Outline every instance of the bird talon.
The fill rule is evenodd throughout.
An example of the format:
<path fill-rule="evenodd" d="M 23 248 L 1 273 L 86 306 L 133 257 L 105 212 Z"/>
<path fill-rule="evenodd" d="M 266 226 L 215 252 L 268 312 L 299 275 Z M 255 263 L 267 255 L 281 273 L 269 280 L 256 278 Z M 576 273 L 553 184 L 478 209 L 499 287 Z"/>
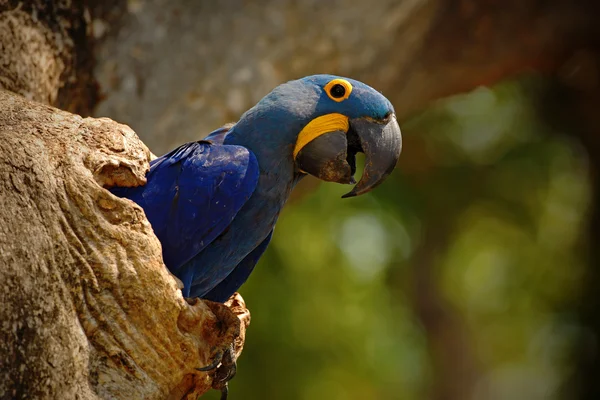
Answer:
<path fill-rule="evenodd" d="M 227 381 L 221 389 L 221 393 L 220 400 L 227 400 L 228 398 L 228 384 Z"/>
<path fill-rule="evenodd" d="M 221 361 L 221 365 L 214 371 L 212 388 L 221 391 L 221 400 L 226 400 L 228 395 L 228 383 L 236 374 L 237 370 L 237 366 L 235 358 L 235 354 L 233 346 L 231 346 L 226 350 L 224 351 L 222 357 Z"/>
<path fill-rule="evenodd" d="M 218 367 L 218 365 L 222 362 L 224 353 L 225 352 L 221 351 L 216 354 L 214 359 L 212 363 L 204 367 L 198 368 L 195 369 L 197 370 L 203 372 L 211 371 Z"/>
<path fill-rule="evenodd" d="M 235 358 L 235 354 L 233 346 L 229 346 L 227 350 L 217 352 L 212 363 L 204 367 L 196 368 L 197 371 L 206 372 L 213 371 L 213 389 L 220 390 L 221 394 L 220 400 L 227 400 L 228 396 L 228 382 L 236 375 L 237 369 L 237 364 Z"/>

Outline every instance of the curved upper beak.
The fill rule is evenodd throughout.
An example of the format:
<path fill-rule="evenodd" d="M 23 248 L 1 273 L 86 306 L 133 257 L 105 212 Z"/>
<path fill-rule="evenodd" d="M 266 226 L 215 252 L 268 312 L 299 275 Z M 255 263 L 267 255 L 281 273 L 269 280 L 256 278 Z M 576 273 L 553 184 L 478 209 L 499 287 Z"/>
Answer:
<path fill-rule="evenodd" d="M 353 175 L 356 169 L 355 156 L 357 152 L 363 152 L 365 156 L 365 165 L 362 177 L 350 192 L 341 197 L 345 198 L 360 195 L 368 192 L 384 181 L 394 168 L 400 156 L 402 145 L 401 132 L 395 114 L 391 114 L 382 121 L 373 120 L 368 118 L 358 118 L 350 120 L 348 132 L 338 131 L 330 132 L 319 136 L 302 148 L 296 158 L 297 165 L 303 171 L 323 180 L 343 183 L 356 184 Z"/>

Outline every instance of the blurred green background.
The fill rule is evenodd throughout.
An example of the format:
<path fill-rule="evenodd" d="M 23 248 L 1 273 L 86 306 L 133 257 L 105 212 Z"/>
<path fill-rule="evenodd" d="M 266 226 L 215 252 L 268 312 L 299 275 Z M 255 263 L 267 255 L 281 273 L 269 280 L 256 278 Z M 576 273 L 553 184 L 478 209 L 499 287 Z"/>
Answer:
<path fill-rule="evenodd" d="M 373 193 L 344 201 L 340 197 L 348 188 L 339 185 L 304 182 L 281 216 L 273 242 L 241 292 L 253 315 L 236 378 L 231 383 L 231 399 L 383 399 L 420 400 L 444 393 L 458 399 L 463 388 L 474 388 L 474 394 L 463 398 L 532 400 L 571 398 L 564 385 L 573 376 L 572 345 L 582 333 L 575 312 L 586 266 L 585 233 L 590 192 L 586 157 L 579 145 L 540 122 L 529 95 L 542 84 L 538 78 L 526 78 L 443 100 L 403 123 L 404 153 L 396 172 Z M 206 398 L 218 398 L 216 392 Z"/>

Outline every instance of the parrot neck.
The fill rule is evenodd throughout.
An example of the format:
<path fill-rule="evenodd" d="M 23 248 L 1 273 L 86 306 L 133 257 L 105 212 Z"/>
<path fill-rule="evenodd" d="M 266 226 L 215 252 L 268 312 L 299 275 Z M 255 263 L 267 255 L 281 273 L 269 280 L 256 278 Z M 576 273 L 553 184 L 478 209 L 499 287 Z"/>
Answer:
<path fill-rule="evenodd" d="M 293 160 L 293 145 L 281 140 L 285 135 L 281 128 L 286 125 L 276 125 L 260 119 L 251 124 L 240 122 L 233 127 L 224 140 L 224 144 L 239 145 L 248 148 L 257 158 L 260 172 L 258 184 L 252 197 L 258 197 L 267 202 L 272 206 L 279 208 L 285 203 L 295 185 L 305 175 L 297 172 Z M 288 129 L 297 129 L 287 125 Z"/>
<path fill-rule="evenodd" d="M 244 146 L 254 153 L 259 164 L 260 172 L 259 182 L 255 193 L 265 197 L 283 206 L 295 184 L 305 175 L 300 173 L 296 169 L 293 157 L 293 151 L 299 133 L 306 124 L 311 120 L 314 113 L 314 107 L 310 104 L 316 104 L 318 95 L 315 89 L 298 81 L 291 81 L 276 88 L 253 107 L 243 114 L 239 121 L 231 128 L 224 140 L 224 144 L 232 144 Z M 288 96 L 294 92 L 297 96 Z M 299 98 L 304 99 L 301 103 Z"/>

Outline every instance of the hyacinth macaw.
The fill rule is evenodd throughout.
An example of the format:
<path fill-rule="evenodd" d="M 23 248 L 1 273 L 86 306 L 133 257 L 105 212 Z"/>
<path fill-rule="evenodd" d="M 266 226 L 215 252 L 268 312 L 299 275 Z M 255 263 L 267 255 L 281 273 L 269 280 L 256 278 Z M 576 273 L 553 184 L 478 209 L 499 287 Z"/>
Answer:
<path fill-rule="evenodd" d="M 308 173 L 322 180 L 355 185 L 343 198 L 366 193 L 382 182 L 394 169 L 401 151 L 401 135 L 392 104 L 380 93 L 359 81 L 328 75 L 316 75 L 288 82 L 277 87 L 243 115 L 237 123 L 216 130 L 200 141 L 187 143 L 152 161 L 146 185 L 132 188 L 112 188 L 113 194 L 131 199 L 142 207 L 162 246 L 164 264 L 184 283 L 183 295 L 224 302 L 244 283 L 268 245 L 279 214 L 294 187 Z M 365 152 L 365 168 L 359 183 L 354 180 L 356 152 Z"/>

